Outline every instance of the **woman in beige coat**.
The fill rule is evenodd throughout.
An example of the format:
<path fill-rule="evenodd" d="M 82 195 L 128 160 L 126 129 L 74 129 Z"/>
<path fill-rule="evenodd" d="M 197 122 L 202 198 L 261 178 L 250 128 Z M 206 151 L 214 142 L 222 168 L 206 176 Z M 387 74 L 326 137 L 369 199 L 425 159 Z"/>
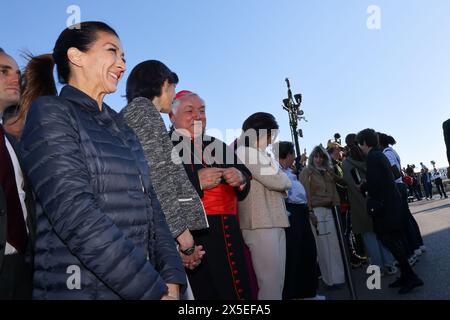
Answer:
<path fill-rule="evenodd" d="M 285 269 L 286 249 L 285 228 L 289 226 L 284 200 L 287 196 L 287 190 L 292 186 L 289 179 L 279 166 L 265 150 L 270 143 L 278 127 L 276 120 L 270 113 L 254 113 L 244 122 L 242 135 L 238 142 L 237 154 L 239 158 L 251 172 L 253 180 L 250 191 L 246 198 L 239 203 L 239 211 L 240 225 L 244 240 L 250 250 L 253 264 L 259 287 L 258 300 L 282 300 Z"/>
<path fill-rule="evenodd" d="M 310 209 L 310 218 L 316 242 L 319 264 L 323 282 L 330 287 L 345 283 L 345 276 L 343 263 L 339 245 L 337 232 L 333 216 L 333 210 L 340 202 L 333 177 L 331 161 L 327 152 L 320 146 L 316 146 L 310 155 L 308 165 L 300 174 L 300 180 L 306 190 Z"/>

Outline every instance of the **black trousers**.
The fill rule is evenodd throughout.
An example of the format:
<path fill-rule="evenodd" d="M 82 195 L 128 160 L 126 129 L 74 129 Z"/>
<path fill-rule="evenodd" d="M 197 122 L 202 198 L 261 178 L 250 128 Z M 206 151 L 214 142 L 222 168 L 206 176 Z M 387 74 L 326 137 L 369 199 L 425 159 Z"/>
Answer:
<path fill-rule="evenodd" d="M 421 200 L 423 198 L 423 194 L 421 189 L 421 185 L 419 181 L 416 181 L 416 183 L 414 185 L 415 190 L 418 192 L 420 199 L 417 200 Z"/>
<path fill-rule="evenodd" d="M 309 213 L 307 205 L 286 203 L 286 208 L 291 214 L 289 218 L 290 223 L 290 227 L 285 229 L 286 237 L 286 262 L 285 277 L 283 293 L 283 299 L 307 298 L 316 296 L 318 284 L 317 263 L 317 255 L 316 246 L 309 219 Z"/>
<path fill-rule="evenodd" d="M 435 182 L 436 187 L 440 195 L 440 197 L 447 197 L 444 186 L 443 185 L 442 180 L 440 179 L 436 179 Z"/>
<path fill-rule="evenodd" d="M 418 277 L 414 272 L 409 264 L 407 255 L 404 244 L 402 240 L 402 236 L 401 231 L 397 231 L 399 232 L 395 232 L 384 234 L 377 234 L 378 238 L 387 249 L 391 252 L 395 259 L 399 262 L 399 266 L 401 273 L 401 278 L 403 282 L 408 282 Z"/>
<path fill-rule="evenodd" d="M 424 183 L 423 185 L 425 192 L 426 197 L 431 199 L 432 197 L 432 187 L 431 183 L 427 182 L 428 183 Z"/>
<path fill-rule="evenodd" d="M 5 255 L 3 261 L 0 271 L 0 300 L 30 300 L 32 296 L 32 268 L 25 260 L 25 256 L 22 254 L 14 254 L 12 255 Z"/>
<path fill-rule="evenodd" d="M 244 242 L 236 215 L 228 214 L 218 214 L 216 215 L 207 215 L 209 229 L 191 231 L 197 245 L 202 245 L 206 253 L 199 266 L 192 270 L 186 270 L 195 300 L 247 300 L 251 299 L 251 292 L 248 272 L 244 250 Z"/>
<path fill-rule="evenodd" d="M 413 197 L 417 197 L 416 198 L 419 202 L 422 198 L 419 194 L 417 189 L 417 185 L 416 185 L 412 184 L 414 185 L 409 186 L 409 196 Z"/>

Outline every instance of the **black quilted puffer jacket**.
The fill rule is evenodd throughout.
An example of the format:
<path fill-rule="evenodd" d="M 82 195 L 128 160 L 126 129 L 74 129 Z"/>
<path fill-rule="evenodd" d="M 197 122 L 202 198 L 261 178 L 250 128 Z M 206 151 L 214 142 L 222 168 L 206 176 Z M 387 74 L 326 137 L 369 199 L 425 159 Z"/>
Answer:
<path fill-rule="evenodd" d="M 186 276 L 178 253 L 150 181 L 149 170 L 140 145 L 132 130 L 125 125 L 111 108 L 104 104 L 101 112 L 95 100 L 73 87 L 65 85 L 59 97 L 53 96 L 40 97 L 32 105 L 29 111 L 21 142 L 21 149 L 25 170 L 37 199 L 37 221 L 33 299 L 160 299 L 167 290 L 166 283 L 179 283 L 184 289 Z"/>

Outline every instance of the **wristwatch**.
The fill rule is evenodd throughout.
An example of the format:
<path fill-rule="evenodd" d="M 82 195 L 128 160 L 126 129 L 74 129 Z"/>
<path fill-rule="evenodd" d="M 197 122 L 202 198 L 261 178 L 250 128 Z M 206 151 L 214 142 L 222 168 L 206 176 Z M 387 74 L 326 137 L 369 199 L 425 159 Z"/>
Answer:
<path fill-rule="evenodd" d="M 195 243 L 193 246 L 184 250 L 181 250 L 180 248 L 180 253 L 181 251 L 184 255 L 189 256 L 193 254 L 195 250 Z"/>

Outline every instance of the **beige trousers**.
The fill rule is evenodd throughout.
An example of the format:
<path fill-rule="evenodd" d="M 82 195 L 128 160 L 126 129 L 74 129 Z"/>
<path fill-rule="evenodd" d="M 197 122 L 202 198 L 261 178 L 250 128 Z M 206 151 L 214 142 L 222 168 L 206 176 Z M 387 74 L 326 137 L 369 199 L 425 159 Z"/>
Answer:
<path fill-rule="evenodd" d="M 254 269 L 257 279 L 259 289 L 258 294 L 258 300 L 281 300 L 284 283 L 286 252 L 286 241 L 284 228 L 270 228 L 266 229 L 242 230 L 244 240 L 250 250 Z"/>
<path fill-rule="evenodd" d="M 341 254 L 335 225 L 331 209 L 323 208 L 314 208 L 314 214 L 316 215 L 318 222 L 317 227 L 311 224 L 316 243 L 319 265 L 323 281 L 330 286 L 332 285 L 345 283 L 345 276 L 344 267 Z"/>

